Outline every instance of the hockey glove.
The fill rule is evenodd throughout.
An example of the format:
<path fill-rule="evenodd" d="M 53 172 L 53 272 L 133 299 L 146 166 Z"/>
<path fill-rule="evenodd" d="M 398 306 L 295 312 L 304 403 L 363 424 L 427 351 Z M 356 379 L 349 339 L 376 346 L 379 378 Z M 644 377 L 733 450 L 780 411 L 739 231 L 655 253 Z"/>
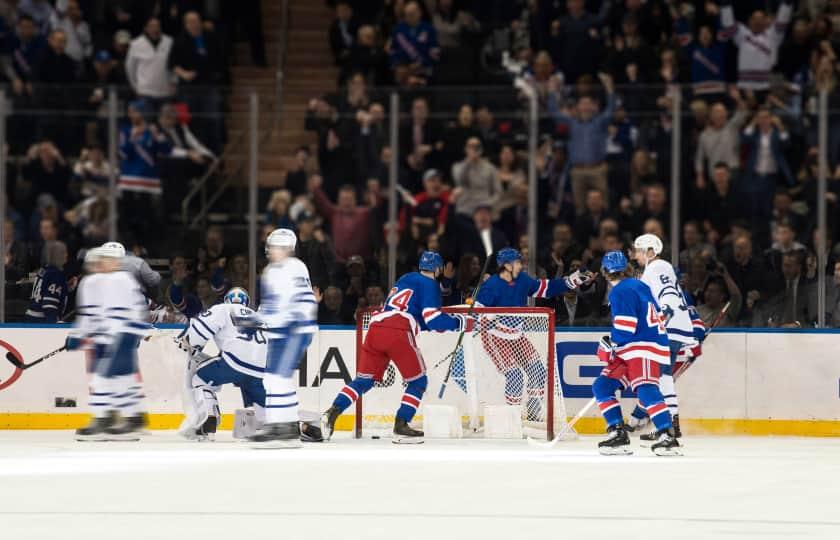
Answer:
<path fill-rule="evenodd" d="M 69 351 L 76 350 L 80 348 L 84 345 L 84 339 L 78 337 L 68 336 L 65 341 L 65 348 Z"/>
<path fill-rule="evenodd" d="M 601 338 L 597 352 L 597 355 L 600 360 L 606 363 L 611 362 L 614 356 L 614 352 L 615 344 L 611 341 L 610 337 L 605 335 Z"/>
<path fill-rule="evenodd" d="M 570 290 L 575 289 L 590 282 L 594 276 L 591 272 L 584 272 L 582 273 L 578 270 L 573 273 L 564 279 L 566 285 Z"/>

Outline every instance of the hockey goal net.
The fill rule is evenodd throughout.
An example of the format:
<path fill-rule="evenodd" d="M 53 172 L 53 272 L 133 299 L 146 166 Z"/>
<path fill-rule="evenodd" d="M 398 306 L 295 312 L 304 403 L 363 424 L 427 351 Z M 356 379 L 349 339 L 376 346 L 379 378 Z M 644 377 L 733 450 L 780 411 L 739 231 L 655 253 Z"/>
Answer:
<path fill-rule="evenodd" d="M 443 397 L 439 398 L 438 393 L 451 361 L 440 362 L 455 349 L 460 332 L 421 332 L 416 340 L 426 363 L 429 384 L 416 420 L 422 422 L 424 412 L 437 405 L 456 407 L 464 436 L 483 436 L 487 412 L 503 412 L 508 418 L 519 417 L 523 435 L 552 440 L 568 420 L 555 358 L 555 315 L 553 310 L 545 308 L 482 308 L 472 310 L 473 319 L 452 361 L 452 372 Z M 357 403 L 355 434 L 386 434 L 390 431 L 405 385 L 395 366 L 391 363 L 381 381 Z M 357 323 L 356 341 L 357 359 L 374 309 L 361 314 Z M 449 307 L 444 312 L 467 314 L 467 307 Z"/>

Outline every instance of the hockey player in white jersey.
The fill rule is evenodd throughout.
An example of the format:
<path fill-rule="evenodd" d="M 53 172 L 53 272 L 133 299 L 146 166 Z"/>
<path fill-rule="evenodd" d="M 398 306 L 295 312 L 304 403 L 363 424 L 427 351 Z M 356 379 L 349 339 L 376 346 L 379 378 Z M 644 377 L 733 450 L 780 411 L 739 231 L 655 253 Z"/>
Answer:
<path fill-rule="evenodd" d="M 179 429 L 179 434 L 190 440 L 212 440 L 221 418 L 217 393 L 224 384 L 233 384 L 241 389 L 244 407 L 253 407 L 256 422 L 261 424 L 264 418 L 265 392 L 262 379 L 265 370 L 266 352 L 266 339 L 259 328 L 238 327 L 234 325 L 233 318 L 255 318 L 255 312 L 249 307 L 250 298 L 245 290 L 237 287 L 230 290 L 224 295 L 224 303 L 215 305 L 191 319 L 188 327 L 179 338 L 179 345 L 189 353 L 186 378 L 185 410 L 186 416 Z M 219 356 L 209 356 L 202 351 L 211 339 L 219 350 Z"/>
<path fill-rule="evenodd" d="M 147 306 L 139 284 L 130 274 L 121 270 L 122 260 L 126 252 L 120 243 L 110 242 L 95 250 L 88 264 L 96 266 L 96 275 L 87 277 L 81 290 L 80 321 L 76 331 L 67 341 L 68 349 L 72 350 L 90 343 L 93 349 L 91 365 L 90 396 L 89 404 L 93 418 L 88 426 L 77 431 L 76 440 L 138 440 L 140 431 L 146 426 L 146 415 L 143 406 L 144 395 L 138 376 L 137 349 L 140 341 L 149 331 Z"/>
<path fill-rule="evenodd" d="M 673 376 L 673 369 L 680 350 L 697 344 L 690 312 L 673 266 L 659 257 L 663 250 L 663 243 L 655 234 L 643 234 L 634 240 L 635 259 L 643 270 L 641 281 L 648 285 L 664 316 L 670 351 L 670 366 L 662 365 L 659 386 L 669 410 L 677 436 L 681 438 L 678 403 Z M 636 406 L 627 425 L 633 429 L 641 428 L 649 421 L 643 408 Z M 643 434 L 643 439 L 648 440 Z"/>
<path fill-rule="evenodd" d="M 264 271 L 261 280 L 261 303 L 257 320 L 249 322 L 245 319 L 244 324 L 262 324 L 266 328 L 264 332 L 268 340 L 266 367 L 263 383 L 266 391 L 265 426 L 250 440 L 268 447 L 301 447 L 299 417 L 299 406 L 296 385 L 293 375 L 312 339 L 313 333 L 317 331 L 317 305 L 306 266 L 294 256 L 297 238 L 293 231 L 281 228 L 273 231 L 267 238 L 265 249 L 269 264 Z"/>

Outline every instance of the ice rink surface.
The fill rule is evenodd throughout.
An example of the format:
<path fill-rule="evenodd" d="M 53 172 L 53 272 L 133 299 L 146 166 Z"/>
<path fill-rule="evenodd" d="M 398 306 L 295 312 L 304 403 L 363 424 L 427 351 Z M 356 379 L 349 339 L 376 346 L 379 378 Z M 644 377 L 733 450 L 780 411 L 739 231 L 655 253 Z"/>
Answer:
<path fill-rule="evenodd" d="M 155 432 L 139 443 L 76 443 L 69 432 L 0 431 L 0 538 L 5 540 L 134 539 L 424 539 L 577 539 L 812 538 L 840 539 L 840 439 L 769 438 L 687 438 L 684 458 L 660 458 L 637 446 L 633 457 L 604 457 L 597 454 L 595 437 L 560 443 L 552 449 L 536 449 L 521 441 L 431 441 L 419 446 L 398 446 L 385 439 L 356 441 L 344 438 L 295 450 L 255 450 L 222 432 L 217 443 L 185 443 L 172 432 Z"/>

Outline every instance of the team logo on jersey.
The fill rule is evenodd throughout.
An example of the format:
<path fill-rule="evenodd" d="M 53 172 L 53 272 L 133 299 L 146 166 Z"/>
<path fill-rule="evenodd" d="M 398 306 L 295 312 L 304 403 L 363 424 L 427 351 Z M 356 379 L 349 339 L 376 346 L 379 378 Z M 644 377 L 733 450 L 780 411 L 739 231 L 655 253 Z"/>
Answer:
<path fill-rule="evenodd" d="M 19 362 L 23 363 L 23 358 L 17 349 L 6 341 L 0 340 L 0 366 L 0 392 L 15 383 L 22 374 L 22 370 L 7 360 L 7 355 L 12 354 Z"/>

